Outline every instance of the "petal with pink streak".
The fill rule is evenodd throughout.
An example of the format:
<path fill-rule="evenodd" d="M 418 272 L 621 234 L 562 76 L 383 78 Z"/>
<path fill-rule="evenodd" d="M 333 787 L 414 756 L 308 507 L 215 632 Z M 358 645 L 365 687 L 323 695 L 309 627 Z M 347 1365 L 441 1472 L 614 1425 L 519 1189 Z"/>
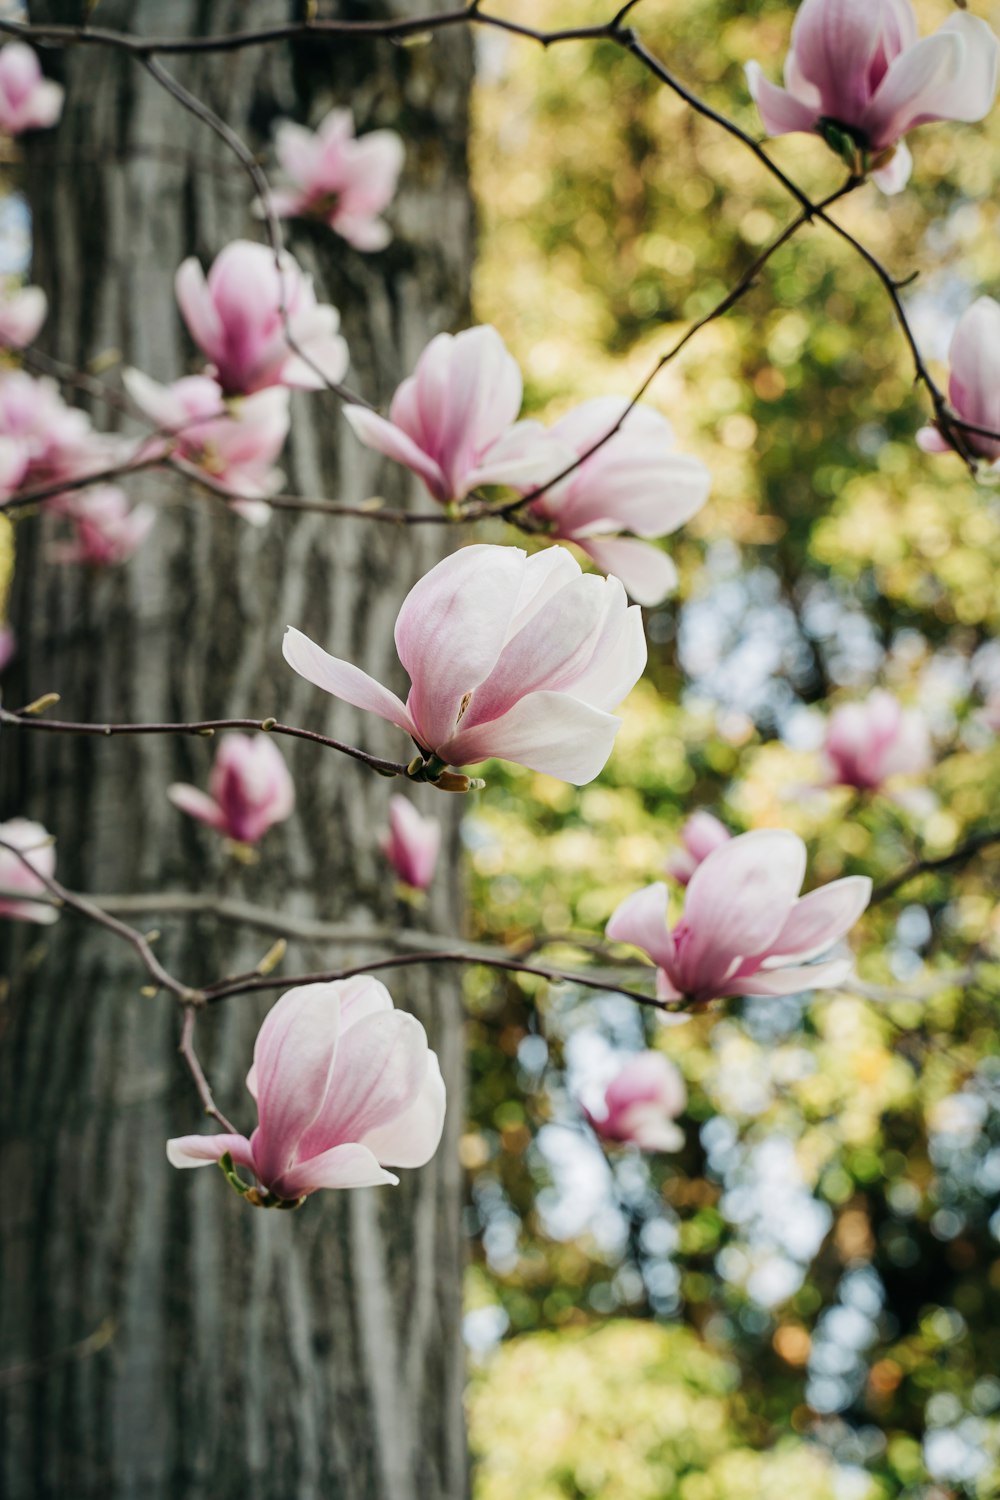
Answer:
<path fill-rule="evenodd" d="M 381 1167 L 373 1154 L 366 1146 L 356 1143 L 344 1143 L 295 1165 L 276 1185 L 276 1190 L 286 1199 L 293 1200 L 321 1189 L 346 1189 L 398 1184 L 399 1179 Z"/>
<path fill-rule="evenodd" d="M 656 882 L 631 895 L 620 904 L 608 922 L 605 931 L 607 937 L 614 941 L 631 944 L 647 954 L 660 969 L 668 970 L 674 958 L 674 947 L 667 923 L 668 891 L 664 882 Z"/>
<path fill-rule="evenodd" d="M 464 724 L 468 729 L 501 716 L 526 694 L 541 690 L 565 691 L 592 661 L 596 635 L 607 609 L 606 581 L 591 575 L 580 575 L 553 595 L 536 615 L 515 635 L 507 641 L 492 672 L 475 691 Z"/>
<path fill-rule="evenodd" d="M 175 296 L 188 329 L 194 341 L 210 359 L 216 358 L 218 349 L 223 339 L 223 330 L 221 320 L 215 308 L 203 270 L 196 257 L 190 257 L 183 262 L 176 272 L 175 281 Z"/>
<path fill-rule="evenodd" d="M 746 978 L 734 979 L 728 993 L 743 996 L 757 995 L 764 996 L 781 996 L 821 989 L 834 988 L 843 984 L 853 970 L 853 959 L 845 958 L 827 962 L 774 970 L 762 970 Z"/>
<path fill-rule="evenodd" d="M 448 482 L 439 464 L 425 453 L 410 436 L 394 423 L 354 403 L 343 408 L 343 415 L 359 440 L 367 446 L 411 470 L 424 480 L 435 499 L 444 502 L 454 498 L 448 491 Z"/>
<path fill-rule="evenodd" d="M 169 1163 L 178 1169 L 195 1168 L 219 1162 L 222 1156 L 228 1154 L 232 1157 L 234 1164 L 256 1170 L 249 1140 L 245 1136 L 234 1134 L 218 1134 L 214 1135 L 191 1135 L 167 1140 L 166 1152 Z"/>
<path fill-rule="evenodd" d="M 324 1106 L 335 1065 L 340 1031 L 339 991 L 336 983 L 318 983 L 287 990 L 270 1010 L 258 1034 L 253 1054 L 260 1124 L 254 1136 L 254 1151 L 260 1180 L 272 1188 L 294 1160 L 301 1141 Z"/>
<path fill-rule="evenodd" d="M 282 644 L 283 657 L 296 672 L 314 685 L 355 707 L 371 712 L 404 730 L 412 736 L 417 736 L 413 720 L 398 697 L 359 668 L 327 653 L 294 627 L 287 627 Z"/>
<path fill-rule="evenodd" d="M 507 760 L 576 785 L 584 785 L 597 777 L 609 758 L 621 720 L 564 693 L 541 691 L 526 696 L 498 719 L 458 734 L 438 750 L 447 763 L 458 766 L 473 764 L 492 757 Z"/>
<path fill-rule="evenodd" d="M 668 555 L 651 543 L 631 538 L 588 537 L 575 539 L 577 544 L 605 574 L 616 576 L 623 584 L 630 596 L 640 605 L 653 606 L 660 603 L 675 591 L 678 580 L 676 567 Z"/>
<path fill-rule="evenodd" d="M 226 832 L 226 821 L 222 810 L 214 799 L 193 785 L 180 783 L 174 783 L 167 787 L 167 796 L 170 802 L 182 812 L 221 832 Z"/>
<path fill-rule="evenodd" d="M 721 982 L 740 959 L 767 951 L 779 934 L 797 897 L 805 873 L 806 851 L 801 839 L 785 830 L 761 830 L 736 837 L 709 854 L 696 869 L 687 888 L 684 912 L 685 944 L 683 956 L 685 988 L 699 991 Z"/>
<path fill-rule="evenodd" d="M 413 685 L 408 706 L 419 729 L 418 740 L 436 751 L 454 735 L 464 696 L 478 687 L 491 673 L 503 648 L 525 567 L 525 553 L 519 548 L 484 545 L 467 546 L 439 563 L 413 587 L 402 605 L 395 628 L 395 641 L 400 659 L 409 674 Z"/>
<path fill-rule="evenodd" d="M 361 975 L 339 983 L 342 1035 L 357 1023 L 372 1015 L 392 1011 L 394 1007 L 392 999 L 385 985 L 370 975 Z"/>
<path fill-rule="evenodd" d="M 854 876 L 840 879 L 811 892 L 797 901 L 771 947 L 763 965 L 769 970 L 780 963 L 805 963 L 823 953 L 848 932 L 868 905 L 871 897 L 872 883 L 868 877 Z"/>
<path fill-rule="evenodd" d="M 603 627 L 595 644 L 593 654 L 586 668 L 565 689 L 573 697 L 606 711 L 617 708 L 636 684 L 646 665 L 647 649 L 640 607 L 627 605 L 623 586 L 617 578 L 610 576 L 605 581 L 608 606 Z"/>
<path fill-rule="evenodd" d="M 412 1105 L 395 1119 L 366 1133 L 362 1141 L 385 1167 L 418 1168 L 426 1164 L 434 1154 L 440 1142 L 446 1110 L 446 1091 L 437 1057 L 433 1051 L 428 1051 L 425 1078 L 418 1095 Z"/>
<path fill-rule="evenodd" d="M 818 120 L 818 111 L 795 97 L 785 89 L 767 79 L 756 62 L 749 62 L 745 70 L 749 90 L 757 106 L 765 129 L 769 136 L 779 136 L 787 133 L 815 131 Z"/>
<path fill-rule="evenodd" d="M 806 0 L 796 14 L 792 35 L 792 45 L 801 74 L 820 91 L 821 111 L 847 124 L 857 124 L 868 100 L 870 67 L 880 48 L 883 22 L 883 5 L 867 0 Z"/>
<path fill-rule="evenodd" d="M 1000 306 L 990 297 L 981 297 L 969 307 L 959 320 L 949 350 L 950 370 L 949 396 L 956 410 L 964 419 L 995 431 L 1000 431 Z M 967 440 L 971 446 L 980 446 L 987 456 L 995 456 L 1000 450 L 1000 445 L 970 433 Z"/>
<path fill-rule="evenodd" d="M 429 1049 L 424 1028 L 414 1017 L 400 1010 L 375 1012 L 359 1020 L 340 1036 L 335 1069 L 321 1108 L 299 1142 L 299 1159 L 305 1160 L 344 1142 L 363 1140 L 369 1134 L 391 1123 L 415 1103 L 425 1082 Z"/>

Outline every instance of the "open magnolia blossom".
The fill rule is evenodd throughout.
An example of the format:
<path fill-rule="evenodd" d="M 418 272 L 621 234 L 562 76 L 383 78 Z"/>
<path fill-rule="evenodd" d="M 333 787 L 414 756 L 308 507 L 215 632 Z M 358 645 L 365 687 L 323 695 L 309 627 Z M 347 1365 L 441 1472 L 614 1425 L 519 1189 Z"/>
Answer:
<path fill-rule="evenodd" d="M 918 710 L 904 710 L 896 698 L 885 690 L 875 690 L 862 702 L 842 704 L 831 714 L 822 751 L 825 779 L 827 785 L 843 785 L 866 791 L 878 790 L 893 776 L 923 774 L 931 768 L 932 752 L 927 724 Z"/>
<path fill-rule="evenodd" d="M 49 834 L 40 823 L 16 817 L 0 825 L 0 841 L 22 851 L 32 868 L 10 848 L 0 848 L 0 891 L 15 894 L 0 898 L 0 916 L 46 924 L 54 922 L 59 917 L 56 907 L 29 899 L 47 894 L 44 882 L 39 875 L 52 879 L 55 869 L 55 849 Z"/>
<path fill-rule="evenodd" d="M 687 1094 L 684 1080 L 678 1069 L 662 1052 L 648 1050 L 627 1060 L 605 1090 L 603 1115 L 596 1115 L 586 1108 L 585 1114 L 594 1131 L 606 1142 L 620 1144 L 631 1143 L 646 1151 L 677 1151 L 684 1143 L 684 1134 L 674 1121 L 685 1109 Z"/>
<path fill-rule="evenodd" d="M 259 1124 L 250 1138 L 231 1134 L 185 1136 L 167 1141 L 168 1160 L 178 1168 L 198 1167 L 230 1157 L 235 1166 L 252 1172 L 260 1185 L 246 1195 L 257 1206 L 293 1204 L 321 1188 L 357 1188 L 399 1181 L 387 1167 L 416 1168 L 425 1165 L 437 1150 L 443 1127 L 446 1097 L 438 1060 L 418 1019 L 395 1009 L 387 988 L 370 976 L 337 982 L 309 984 L 287 991 L 267 1014 L 257 1038 L 247 1087 L 257 1104 Z"/>
<path fill-rule="evenodd" d="M 0 289 L 0 347 L 11 349 L 20 349 L 33 342 L 44 323 L 47 312 L 47 299 L 43 289 L 33 286 L 8 289 Z"/>
<path fill-rule="evenodd" d="M 630 406 L 625 398 L 595 398 L 570 411 L 547 431 L 554 447 L 552 474 L 558 474 L 583 455 L 621 421 L 621 427 L 589 457 L 527 507 L 532 514 L 550 523 L 555 538 L 576 544 L 603 572 L 617 575 L 633 599 L 644 605 L 658 604 L 676 587 L 677 575 L 673 562 L 664 552 L 640 538 L 659 538 L 674 532 L 700 510 L 708 496 L 712 478 L 698 459 L 675 452 L 673 432 L 665 417 L 648 406 Z M 536 424 L 523 422 L 522 429 L 529 431 Z"/>
<path fill-rule="evenodd" d="M 232 509 L 254 524 L 265 524 L 270 519 L 271 509 L 261 501 L 281 490 L 285 474 L 274 465 L 283 448 L 290 427 L 290 392 L 282 386 L 271 387 L 246 397 L 227 398 L 218 383 L 209 376 L 187 376 L 165 387 L 134 368 L 123 372 L 123 381 L 130 396 L 169 438 L 152 438 L 148 451 L 152 454 L 173 452 L 239 497 L 230 502 Z"/>
<path fill-rule="evenodd" d="M 785 61 L 785 88 L 767 81 L 757 63 L 747 64 L 747 80 L 767 132 L 773 136 L 794 132 L 818 132 L 854 169 L 873 172 L 876 183 L 888 194 L 902 190 L 909 178 L 913 160 L 902 138 L 915 127 L 934 120 L 979 121 L 991 110 L 996 90 L 998 44 L 986 22 L 962 12 L 951 15 L 934 34 L 920 40 L 911 0 L 804 0 L 794 20 L 791 49 Z"/>
<path fill-rule="evenodd" d="M 410 469 L 422 479 L 433 497 L 442 504 L 461 500 L 480 485 L 533 485 L 552 472 L 553 457 L 550 439 L 538 422 L 517 423 L 524 391 L 520 370 L 495 328 L 485 324 L 454 335 L 441 334 L 432 339 L 419 358 L 414 374 L 401 383 L 391 402 L 388 420 L 356 404 L 344 407 L 344 416 L 364 444 Z"/>
<path fill-rule="evenodd" d="M 399 878 L 404 884 L 416 890 L 426 890 L 432 882 L 439 854 L 441 838 L 441 825 L 438 819 L 421 815 L 408 798 L 397 794 L 389 798 L 389 828 L 380 838 L 380 847 Z"/>
<path fill-rule="evenodd" d="M 282 642 L 285 659 L 301 676 L 334 696 L 398 725 L 417 743 L 429 768 L 423 779 L 435 779 L 435 768 L 470 765 L 495 756 L 579 785 L 593 780 L 608 759 L 620 722 L 611 712 L 638 681 L 647 657 L 639 607 L 629 607 L 619 580 L 583 574 L 571 554 L 559 546 L 529 557 L 519 548 L 473 544 L 444 559 L 413 587 L 401 608 L 395 628 L 396 651 L 412 682 L 406 703 L 354 665 L 327 654 L 300 632 L 289 627 Z"/>
<path fill-rule="evenodd" d="M 147 538 L 156 521 L 155 507 L 147 504 L 131 505 L 124 491 L 115 485 L 100 485 L 86 490 L 67 494 L 54 507 L 72 523 L 74 533 L 71 540 L 57 544 L 52 550 L 54 560 L 64 563 L 78 563 L 94 567 L 114 566 L 127 562 Z"/>
<path fill-rule="evenodd" d="M 233 732 L 221 737 L 210 776 L 208 795 L 190 784 L 174 783 L 168 787 L 167 794 L 174 806 L 238 843 L 253 845 L 275 824 L 288 818 L 293 810 L 295 801 L 294 785 L 283 756 L 268 734 L 250 735 Z"/>
<path fill-rule="evenodd" d="M 65 404 L 55 383 L 47 378 L 35 378 L 20 370 L 10 370 L 0 375 L 0 437 L 14 445 L 10 451 L 14 456 L 23 455 L 25 461 L 18 484 L 29 488 L 78 479 L 112 466 L 122 458 L 122 442 L 111 435 L 95 432 L 86 413 Z M 0 473 L 0 485 L 10 478 Z"/>
<path fill-rule="evenodd" d="M 9 135 L 18 135 L 28 130 L 52 127 L 58 120 L 62 111 L 64 92 L 62 86 L 44 77 L 36 54 L 32 48 L 17 41 L 11 41 L 0 49 L 0 130 Z"/>
<path fill-rule="evenodd" d="M 275 131 L 275 150 L 286 184 L 270 194 L 270 207 L 280 217 L 303 217 L 321 220 L 359 251 L 377 251 L 388 245 L 392 234 L 380 215 L 393 199 L 404 159 L 403 139 L 393 130 L 375 130 L 355 139 L 353 113 L 347 109 L 334 109 L 312 131 L 294 122 L 281 121 Z"/>
<path fill-rule="evenodd" d="M 955 413 L 963 420 L 1000 434 L 1000 304 L 990 297 L 981 297 L 968 308 L 957 324 L 950 346 L 949 402 Z M 988 461 L 995 466 L 1000 466 L 1000 440 L 962 430 L 961 441 L 967 451 Z M 923 427 L 917 434 L 917 443 L 925 452 L 935 453 L 952 451 L 954 444 L 936 425 Z"/>
<path fill-rule="evenodd" d="M 710 853 L 731 840 L 732 836 L 727 828 L 708 811 L 698 810 L 688 818 L 681 829 L 681 847 L 671 852 L 664 864 L 665 872 L 682 885 L 686 886 L 697 868 Z"/>
<path fill-rule="evenodd" d="M 657 965 L 657 993 L 661 999 L 702 1003 L 725 996 L 779 995 L 835 986 L 843 982 L 853 967 L 851 958 L 812 963 L 847 933 L 870 901 L 871 881 L 866 877 L 845 877 L 799 898 L 806 867 L 806 847 L 795 834 L 782 830 L 760 830 L 741 835 L 721 845 L 700 863 L 687 886 L 683 916 L 671 931 L 667 923 L 668 893 L 665 883 L 655 883 L 624 900 L 605 928 L 608 938 L 638 946 Z"/>
<path fill-rule="evenodd" d="M 311 280 L 287 251 L 278 259 L 267 245 L 241 240 L 232 242 L 219 253 L 206 277 L 196 257 L 185 260 L 176 273 L 175 286 L 177 301 L 192 338 L 211 363 L 208 370 L 227 395 L 247 395 L 274 385 L 317 390 L 342 380 L 348 366 L 348 347 L 339 332 L 340 317 L 336 307 L 318 304 Z"/>

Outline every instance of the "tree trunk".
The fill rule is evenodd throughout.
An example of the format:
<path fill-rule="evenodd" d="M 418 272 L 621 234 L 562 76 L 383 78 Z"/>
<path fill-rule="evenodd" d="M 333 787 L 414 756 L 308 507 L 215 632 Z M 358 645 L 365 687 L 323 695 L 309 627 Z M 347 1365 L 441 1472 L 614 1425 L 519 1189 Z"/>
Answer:
<path fill-rule="evenodd" d="M 461 1336 L 461 1183 L 456 1144 L 463 1114 L 461 998 L 455 977 L 409 969 L 389 978 L 393 997 L 426 1023 L 449 1086 L 446 1134 L 435 1160 L 391 1189 L 319 1194 L 294 1214 L 249 1209 L 214 1171 L 176 1173 L 164 1159 L 167 1137 L 209 1127 L 176 1053 L 180 1016 L 169 996 L 144 997 L 135 954 L 109 934 L 67 913 L 51 928 L 2 923 L 3 972 L 11 978 L 0 1013 L 0 1214 L 0 1490 L 8 1500 L 314 1500 L 456 1500 L 466 1493 Z M 97 574 L 47 560 L 57 522 L 45 514 L 18 523 L 12 613 L 20 653 L 6 683 L 9 704 L 55 689 L 66 717 L 128 721 L 274 714 L 400 759 L 408 750 L 398 731 L 339 705 L 298 678 L 281 661 L 281 632 L 290 623 L 400 689 L 391 627 L 403 595 L 451 542 L 444 530 L 279 513 L 260 531 L 165 475 L 132 479 L 130 494 L 162 498 L 153 535 L 129 565 Z M 458 801 L 425 787 L 408 793 L 447 823 L 442 867 L 428 908 L 403 917 L 376 841 L 393 785 L 336 753 L 281 740 L 299 795 L 294 819 L 268 833 L 255 867 L 233 864 L 212 832 L 182 817 L 164 796 L 174 779 L 204 784 L 215 745 L 205 738 L 74 739 L 3 732 L 0 815 L 37 817 L 57 836 L 58 874 L 71 888 L 96 891 L 224 890 L 270 908 L 369 927 L 394 922 L 458 931 Z M 28 139 L 24 178 L 34 218 L 34 278 L 51 296 L 47 348 L 78 367 L 111 351 L 164 382 L 196 366 L 173 300 L 173 271 L 192 252 L 206 264 L 234 237 L 259 237 L 248 179 L 215 135 L 157 86 L 138 61 L 95 47 L 45 54 L 68 88 L 62 126 Z M 260 151 L 276 117 L 314 121 L 334 105 L 353 105 L 360 129 L 394 125 L 407 140 L 407 163 L 391 249 L 365 258 L 322 227 L 291 225 L 288 244 L 343 314 L 355 388 L 383 404 L 431 334 L 467 321 L 472 232 L 465 157 L 471 52 L 460 29 L 423 46 L 280 44 L 215 57 L 166 59 L 168 68 Z M 296 396 L 286 465 L 291 488 L 356 504 L 378 492 L 395 504 L 429 504 L 416 485 L 355 443 L 331 394 Z M 302 16 L 302 7 L 268 0 L 102 0 L 99 24 L 147 34 L 217 32 Z M 232 999 L 198 1021 L 199 1048 L 222 1109 L 244 1130 L 255 1121 L 244 1078 L 268 999 Z M 272 940 L 203 918 L 159 920 L 157 950 L 169 969 L 194 984 L 254 966 Z M 291 945 L 285 973 L 363 959 L 380 951 L 362 937 L 350 950 Z M 32 20 L 82 20 L 82 0 L 35 0 Z M 425 0 L 396 0 L 411 15 Z"/>

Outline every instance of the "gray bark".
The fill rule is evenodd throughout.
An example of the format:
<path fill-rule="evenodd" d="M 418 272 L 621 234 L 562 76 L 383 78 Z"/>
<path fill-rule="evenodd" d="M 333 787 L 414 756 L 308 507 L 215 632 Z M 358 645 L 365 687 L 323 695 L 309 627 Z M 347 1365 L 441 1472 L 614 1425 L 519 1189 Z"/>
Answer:
<path fill-rule="evenodd" d="M 143 998 L 135 956 L 108 934 L 68 914 L 50 929 L 2 923 L 0 958 L 9 983 L 0 1012 L 0 1371 L 0 1491 L 11 1500 L 245 1500 L 455 1500 L 466 1492 L 460 1327 L 462 1042 L 456 978 L 417 969 L 390 978 L 394 999 L 427 1024 L 450 1090 L 445 1138 L 435 1160 L 393 1189 L 317 1195 L 291 1215 L 247 1208 L 214 1170 L 178 1174 L 164 1160 L 167 1137 L 209 1127 L 176 1053 L 180 1017 L 169 997 Z M 400 759 L 408 753 L 400 732 L 335 703 L 291 674 L 279 652 L 289 622 L 398 689 L 403 687 L 391 631 L 403 594 L 452 541 L 443 528 L 402 528 L 283 513 L 261 532 L 175 482 L 152 475 L 130 482 L 131 494 L 164 499 L 152 538 L 129 565 L 97 575 L 46 561 L 56 522 L 43 515 L 19 523 L 12 614 L 21 652 L 4 685 L 10 704 L 55 689 L 66 717 L 127 720 L 276 714 Z M 125 57 L 82 48 L 46 64 L 62 70 L 68 100 L 61 128 L 29 140 L 24 174 L 36 225 L 33 276 L 51 295 L 47 347 L 78 367 L 111 350 L 163 382 L 196 367 L 172 298 L 173 271 L 188 253 L 208 261 L 232 238 L 262 235 L 249 213 L 251 186 L 219 142 Z M 361 129 L 390 124 L 407 138 L 407 170 L 395 213 L 398 238 L 385 254 L 364 258 L 323 229 L 291 226 L 288 243 L 343 315 L 355 386 L 382 404 L 432 334 L 467 320 L 472 228 L 465 164 L 470 45 L 458 31 L 414 49 L 369 44 L 258 49 L 214 59 L 170 59 L 169 67 L 259 150 L 276 116 L 314 121 L 335 104 L 352 103 Z M 400 915 L 376 840 L 393 785 L 334 753 L 282 740 L 299 791 L 295 818 L 268 834 L 256 867 L 228 866 L 217 837 L 172 809 L 163 793 L 174 779 L 204 784 L 214 746 L 198 738 L 88 740 L 3 734 L 0 816 L 32 815 L 57 835 L 59 876 L 78 890 L 220 889 L 286 911 L 378 926 Z M 299 491 L 356 503 L 379 492 L 396 504 L 429 504 L 416 485 L 355 443 L 331 394 L 297 397 L 286 470 Z M 99 22 L 147 33 L 220 31 L 301 14 L 269 0 L 102 0 Z M 255 1119 L 243 1081 L 266 1000 L 233 999 L 199 1022 L 199 1047 L 221 1106 L 242 1129 Z M 165 921 L 157 949 L 169 968 L 194 983 L 252 967 L 270 942 L 205 920 Z M 444 864 L 422 921 L 444 932 L 459 930 L 457 800 L 423 787 L 414 800 L 446 820 Z M 339 954 L 293 944 L 285 971 L 335 964 Z M 81 19 L 77 3 L 36 0 L 33 19 Z M 361 941 L 346 960 L 375 952 Z M 410 15 L 424 0 L 397 0 Z"/>

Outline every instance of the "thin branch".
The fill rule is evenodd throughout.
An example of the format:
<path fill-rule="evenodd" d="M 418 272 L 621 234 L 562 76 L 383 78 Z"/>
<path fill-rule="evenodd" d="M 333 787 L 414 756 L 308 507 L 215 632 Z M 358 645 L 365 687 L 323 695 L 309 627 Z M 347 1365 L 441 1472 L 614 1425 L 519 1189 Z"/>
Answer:
<path fill-rule="evenodd" d="M 877 887 L 872 894 L 871 905 L 884 901 L 902 887 L 922 875 L 961 866 L 984 849 L 1000 844 L 1000 828 L 990 828 L 971 835 L 946 855 L 927 858 L 919 858 Z"/>
<path fill-rule="evenodd" d="M 201 999 L 200 992 L 184 984 L 169 973 L 158 960 L 147 939 L 143 934 L 106 912 L 85 897 L 69 890 L 52 877 L 41 873 L 30 860 L 31 850 L 24 851 L 0 837 L 0 849 L 14 855 L 24 866 L 62 906 L 74 911 L 121 938 L 135 950 L 148 973 L 158 988 L 165 988 L 185 1003 L 198 1003 Z M 31 901 L 22 891 L 18 899 Z"/>
<path fill-rule="evenodd" d="M 665 1012 L 686 1009 L 683 1004 L 667 1003 L 641 991 L 608 982 L 606 978 L 565 971 L 547 966 L 529 964 L 495 953 L 487 957 L 482 950 L 470 951 L 455 949 L 398 954 L 345 968 L 289 977 L 269 975 L 239 979 L 206 986 L 203 991 L 206 1003 L 215 1003 L 231 996 L 317 983 L 330 983 L 384 970 L 440 963 L 451 965 L 480 965 L 498 970 L 542 978 L 550 982 L 574 984 L 597 991 L 618 993 L 638 1003 Z"/>
<path fill-rule="evenodd" d="M 228 1134 L 240 1134 L 215 1103 L 214 1096 L 194 1047 L 194 1035 L 197 1012 L 193 1005 L 185 1006 L 178 1050 L 193 1081 L 206 1114 L 215 1119 Z"/>
<path fill-rule="evenodd" d="M 114 737 L 128 735 L 188 734 L 210 736 L 219 730 L 253 730 L 303 739 L 337 751 L 354 759 L 385 776 L 406 776 L 407 763 L 386 760 L 317 732 L 280 723 L 272 719 L 239 718 L 184 722 L 116 723 L 91 723 L 53 720 L 0 708 L 0 724 L 41 732 Z"/>

